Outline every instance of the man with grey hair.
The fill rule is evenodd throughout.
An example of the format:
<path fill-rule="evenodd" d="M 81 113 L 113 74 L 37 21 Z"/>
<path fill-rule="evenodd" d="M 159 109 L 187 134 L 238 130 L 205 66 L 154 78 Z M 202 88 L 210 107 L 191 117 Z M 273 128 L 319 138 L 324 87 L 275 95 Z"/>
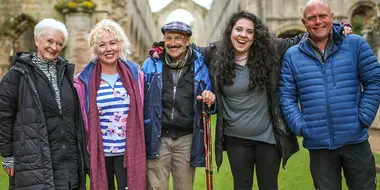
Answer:
<path fill-rule="evenodd" d="M 342 189 L 341 174 L 342 168 L 349 189 L 356 190 L 376 190 L 376 178 L 375 163 L 368 139 L 368 130 L 374 119 L 378 109 L 380 98 L 380 65 L 374 53 L 366 41 L 360 36 L 353 34 L 346 37 L 340 37 L 332 26 L 334 14 L 323 0 L 311 0 L 305 5 L 302 21 L 308 31 L 298 45 L 289 49 L 284 57 L 281 71 L 280 94 L 280 100 L 283 114 L 286 122 L 292 131 L 299 136 L 303 136 L 303 146 L 309 150 L 310 158 L 310 168 L 315 188 L 321 190 Z"/>
<path fill-rule="evenodd" d="M 174 189 L 191 189 L 194 181 L 195 167 L 205 167 L 205 161 L 203 135 L 203 129 L 200 125 L 201 121 L 201 116 L 200 103 L 196 101 L 197 96 L 210 106 L 215 100 L 215 96 L 211 91 L 211 84 L 207 66 L 204 64 L 202 55 L 190 46 L 190 37 L 192 33 L 190 26 L 182 22 L 172 22 L 164 25 L 161 29 L 164 36 L 164 43 L 165 51 L 159 59 L 150 58 L 145 61 L 142 69 L 145 79 L 145 98 L 144 109 L 145 131 L 147 158 L 147 190 L 165 190 L 169 189 L 169 176 L 172 172 Z"/>

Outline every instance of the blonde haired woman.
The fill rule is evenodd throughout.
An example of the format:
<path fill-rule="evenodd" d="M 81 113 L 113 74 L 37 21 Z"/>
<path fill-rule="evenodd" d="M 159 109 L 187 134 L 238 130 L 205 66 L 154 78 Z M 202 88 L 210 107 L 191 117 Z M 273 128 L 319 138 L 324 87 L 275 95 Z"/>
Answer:
<path fill-rule="evenodd" d="M 75 86 L 78 92 L 84 118 L 86 130 L 88 135 L 88 148 L 90 155 L 90 166 L 91 190 L 111 190 L 115 189 L 114 176 L 116 176 L 117 185 L 119 190 L 125 189 L 140 190 L 145 190 L 146 184 L 146 165 L 142 98 L 141 93 L 143 89 L 143 82 L 140 82 L 139 69 L 138 65 L 132 62 L 127 59 L 131 51 L 131 46 L 129 41 L 123 30 L 116 22 L 109 20 L 102 20 L 93 28 L 88 37 L 88 43 L 91 50 L 91 60 L 75 80 Z"/>

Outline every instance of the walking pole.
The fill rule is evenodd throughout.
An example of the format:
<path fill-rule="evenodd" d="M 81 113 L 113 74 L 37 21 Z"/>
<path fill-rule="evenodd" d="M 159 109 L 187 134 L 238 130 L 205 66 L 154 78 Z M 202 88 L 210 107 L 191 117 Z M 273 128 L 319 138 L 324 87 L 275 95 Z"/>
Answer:
<path fill-rule="evenodd" d="M 208 151 L 209 157 L 208 155 L 209 167 L 209 184 L 210 190 L 213 190 L 213 174 L 212 153 L 212 138 L 211 121 L 211 114 L 209 110 L 210 109 L 207 109 L 206 114 L 207 114 L 207 118 L 208 122 L 207 123 L 208 145 Z"/>
<path fill-rule="evenodd" d="M 207 126 L 207 116 L 205 103 L 202 102 L 202 113 L 203 131 L 204 144 L 205 158 L 205 170 L 206 182 L 206 186 L 207 190 L 211 190 L 210 189 L 209 183 L 210 185 L 209 176 L 209 170 L 208 153 L 208 149 Z"/>
<path fill-rule="evenodd" d="M 211 115 L 205 103 L 202 103 L 202 116 L 204 133 L 204 137 L 205 155 L 205 160 L 206 168 L 205 166 L 206 180 L 206 184 L 207 190 L 213 190 L 213 186 L 212 169 L 212 141 L 211 122 Z"/>

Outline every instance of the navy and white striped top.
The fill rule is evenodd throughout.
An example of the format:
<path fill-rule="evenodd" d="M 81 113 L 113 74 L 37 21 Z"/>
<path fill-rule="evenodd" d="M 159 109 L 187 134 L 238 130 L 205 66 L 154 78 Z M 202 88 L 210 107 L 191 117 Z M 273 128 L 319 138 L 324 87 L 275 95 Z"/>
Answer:
<path fill-rule="evenodd" d="M 122 84 L 120 77 L 118 75 L 116 81 L 114 85 L 109 84 L 107 81 L 113 81 L 111 80 L 107 80 L 102 74 L 102 78 L 97 94 L 97 104 L 99 112 L 100 124 L 102 134 L 103 138 L 103 144 L 105 156 L 116 156 L 121 155 L 125 152 L 126 144 L 126 133 L 128 112 L 129 110 L 130 97 L 127 93 Z"/>

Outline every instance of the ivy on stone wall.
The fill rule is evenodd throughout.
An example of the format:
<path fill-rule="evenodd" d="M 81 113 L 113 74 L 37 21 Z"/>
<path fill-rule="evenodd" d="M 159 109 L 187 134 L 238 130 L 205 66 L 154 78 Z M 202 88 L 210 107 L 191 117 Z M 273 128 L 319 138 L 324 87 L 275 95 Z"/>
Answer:
<path fill-rule="evenodd" d="M 97 5 L 96 3 L 91 1 L 92 0 L 61 0 L 57 2 L 55 6 L 55 9 L 65 14 L 67 13 L 74 12 L 93 12 Z"/>
<path fill-rule="evenodd" d="M 352 30 L 354 34 L 362 35 L 362 31 L 364 28 L 364 19 L 365 15 L 354 15 L 352 19 L 352 26 L 353 26 Z"/>
<path fill-rule="evenodd" d="M 23 13 L 20 13 L 16 15 L 5 21 L 5 23 L 2 23 L 2 27 L 0 27 L 0 36 L 7 36 L 11 37 L 15 39 L 29 27 L 33 27 L 36 23 L 32 17 Z"/>
<path fill-rule="evenodd" d="M 375 17 L 374 22 L 374 30 L 377 36 L 378 35 L 379 37 L 380 33 L 380 14 L 379 14 Z M 380 10 L 380 2 L 379 0 L 377 5 L 379 12 Z M 380 56 L 379 54 L 378 56 Z M 380 44 L 379 45 L 380 47 Z"/>

